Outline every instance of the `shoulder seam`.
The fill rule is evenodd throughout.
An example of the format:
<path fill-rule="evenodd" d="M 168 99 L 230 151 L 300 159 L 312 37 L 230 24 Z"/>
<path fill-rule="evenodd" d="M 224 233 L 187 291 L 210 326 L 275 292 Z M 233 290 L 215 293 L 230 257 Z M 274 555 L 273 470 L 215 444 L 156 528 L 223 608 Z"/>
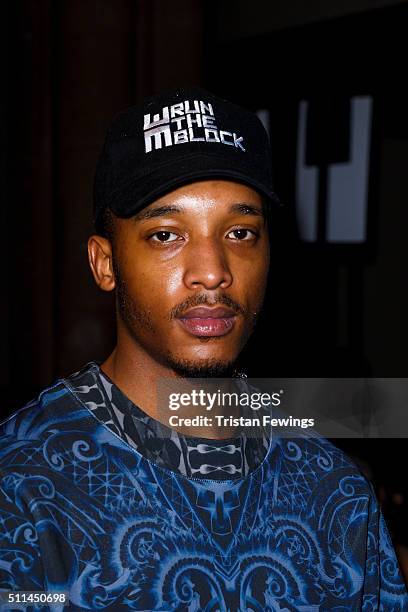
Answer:
<path fill-rule="evenodd" d="M 0 427 L 6 424 L 11 420 L 18 416 L 22 412 L 37 405 L 41 402 L 43 396 L 49 392 L 57 388 L 58 386 L 63 385 L 62 379 L 58 379 L 53 385 L 42 390 L 39 394 L 37 398 L 31 400 L 26 404 L 20 408 L 15 411 L 10 415 L 0 422 Z"/>

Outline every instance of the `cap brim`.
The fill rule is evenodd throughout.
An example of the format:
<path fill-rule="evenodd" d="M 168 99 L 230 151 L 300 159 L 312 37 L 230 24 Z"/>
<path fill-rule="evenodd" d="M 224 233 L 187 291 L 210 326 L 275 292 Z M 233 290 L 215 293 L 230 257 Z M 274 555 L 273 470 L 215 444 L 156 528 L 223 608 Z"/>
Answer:
<path fill-rule="evenodd" d="M 229 179 L 246 185 L 253 188 L 267 198 L 275 208 L 283 205 L 272 188 L 258 180 L 250 173 L 241 168 L 231 168 L 231 161 L 212 155 L 205 155 L 201 153 L 188 156 L 175 162 L 167 163 L 156 167 L 148 173 L 142 175 L 136 174 L 123 185 L 114 190 L 110 195 L 108 205 L 117 216 L 124 218 L 129 218 L 159 198 L 177 188 L 198 180 L 215 179 Z M 190 168 L 194 160 L 194 171 Z"/>

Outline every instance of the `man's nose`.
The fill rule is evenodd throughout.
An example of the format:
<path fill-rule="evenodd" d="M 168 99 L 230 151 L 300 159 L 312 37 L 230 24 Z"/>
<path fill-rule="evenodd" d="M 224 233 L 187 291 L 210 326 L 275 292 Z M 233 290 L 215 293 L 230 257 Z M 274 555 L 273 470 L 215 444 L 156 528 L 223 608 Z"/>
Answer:
<path fill-rule="evenodd" d="M 207 237 L 193 242 L 186 251 L 184 282 L 188 288 L 193 289 L 200 286 L 206 289 L 215 289 L 220 288 L 224 289 L 230 286 L 232 282 L 232 275 L 224 248 L 215 240 Z"/>

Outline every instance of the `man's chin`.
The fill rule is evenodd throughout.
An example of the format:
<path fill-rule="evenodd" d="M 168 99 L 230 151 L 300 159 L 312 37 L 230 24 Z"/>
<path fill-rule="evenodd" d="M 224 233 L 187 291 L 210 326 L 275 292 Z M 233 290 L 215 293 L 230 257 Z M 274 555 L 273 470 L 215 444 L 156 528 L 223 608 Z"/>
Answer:
<path fill-rule="evenodd" d="M 232 376 L 235 369 L 234 362 L 229 362 L 217 360 L 194 361 L 179 359 L 168 359 L 168 365 L 172 368 L 176 375 L 187 378 L 210 378 L 214 377 L 219 378 L 228 378 Z"/>

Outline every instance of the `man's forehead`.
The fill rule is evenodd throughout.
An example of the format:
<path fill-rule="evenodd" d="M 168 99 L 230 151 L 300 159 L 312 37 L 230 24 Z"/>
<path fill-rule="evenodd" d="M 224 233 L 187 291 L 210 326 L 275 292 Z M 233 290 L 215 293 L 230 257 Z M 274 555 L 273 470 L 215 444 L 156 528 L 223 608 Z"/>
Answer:
<path fill-rule="evenodd" d="M 132 218 L 136 221 L 141 221 L 165 216 L 176 215 L 185 215 L 192 214 L 203 211 L 203 207 L 198 208 L 195 201 L 189 206 L 187 200 L 185 202 L 171 203 L 168 204 L 156 202 L 146 207 Z M 216 212 L 221 212 L 228 215 L 237 214 L 257 216 L 264 217 L 264 209 L 261 202 L 257 203 L 252 201 L 244 201 L 240 202 L 232 201 L 228 203 L 218 203 L 220 202 L 207 203 L 206 209 Z"/>
<path fill-rule="evenodd" d="M 179 188 L 168 193 L 146 206 L 134 216 L 135 221 L 173 214 L 186 214 L 193 213 L 207 209 L 211 211 L 233 214 L 262 214 L 263 210 L 262 196 L 249 186 L 234 181 L 218 180 L 208 180 L 204 181 L 197 181 Z"/>

